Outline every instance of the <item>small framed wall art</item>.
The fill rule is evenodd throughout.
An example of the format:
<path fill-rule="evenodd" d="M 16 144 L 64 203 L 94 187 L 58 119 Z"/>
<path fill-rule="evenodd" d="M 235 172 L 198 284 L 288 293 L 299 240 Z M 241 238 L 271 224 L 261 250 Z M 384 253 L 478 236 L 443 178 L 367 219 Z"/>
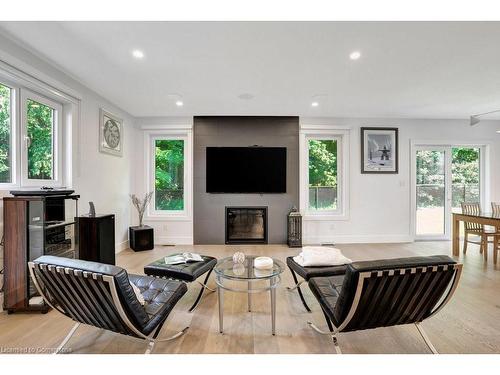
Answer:
<path fill-rule="evenodd" d="M 361 127 L 361 173 L 366 174 L 398 174 L 398 128 L 370 127 Z"/>
<path fill-rule="evenodd" d="M 123 153 L 123 120 L 101 108 L 100 113 L 99 140 L 99 152 L 105 153 L 121 157 Z"/>

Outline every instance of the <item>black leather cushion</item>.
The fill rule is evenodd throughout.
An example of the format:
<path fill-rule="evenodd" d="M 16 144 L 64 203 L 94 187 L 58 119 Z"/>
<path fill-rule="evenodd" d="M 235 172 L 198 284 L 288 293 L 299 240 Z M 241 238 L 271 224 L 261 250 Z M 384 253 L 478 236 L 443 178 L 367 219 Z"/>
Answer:
<path fill-rule="evenodd" d="M 304 267 L 300 265 L 291 257 L 287 257 L 286 262 L 288 266 L 305 280 L 307 281 L 311 278 L 316 277 L 325 277 L 345 274 L 347 265 L 331 266 Z"/>
<path fill-rule="evenodd" d="M 144 267 L 144 274 L 164 278 L 171 278 L 190 282 L 194 281 L 199 277 L 213 268 L 217 262 L 217 258 L 202 255 L 203 261 L 176 265 L 166 265 L 163 258 L 160 259 Z"/>
<path fill-rule="evenodd" d="M 309 280 L 308 284 L 312 292 L 320 304 L 322 308 L 332 321 L 334 325 L 338 327 L 339 323 L 333 313 L 341 291 L 345 275 L 337 275 L 339 276 L 323 277 L 316 277 Z"/>
<path fill-rule="evenodd" d="M 153 331 L 160 322 L 164 321 L 182 296 L 187 292 L 187 287 L 185 283 L 181 281 L 160 279 L 148 276 L 129 274 L 129 281 L 138 287 L 145 300 L 144 309 L 150 320 L 142 327 L 142 331 L 146 336 Z"/>
<path fill-rule="evenodd" d="M 104 275 L 112 276 L 115 280 L 118 294 L 127 315 L 134 325 L 140 328 L 145 326 L 150 320 L 143 307 L 139 302 L 130 284 L 127 272 L 121 267 L 94 262 L 68 258 L 52 256 L 43 256 L 36 259 L 35 263 L 45 264 L 76 269 Z"/>

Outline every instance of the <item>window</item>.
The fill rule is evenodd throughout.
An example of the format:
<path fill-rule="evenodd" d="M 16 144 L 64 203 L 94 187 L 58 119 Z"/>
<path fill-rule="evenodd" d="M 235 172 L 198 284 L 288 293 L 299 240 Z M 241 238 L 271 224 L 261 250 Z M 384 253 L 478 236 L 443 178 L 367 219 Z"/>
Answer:
<path fill-rule="evenodd" d="M 52 180 L 53 176 L 53 130 L 54 126 L 55 110 L 50 107 L 32 100 L 28 98 L 27 103 L 27 137 L 28 143 L 27 147 L 28 161 L 28 179 Z"/>
<path fill-rule="evenodd" d="M 22 131 L 24 142 L 22 149 L 22 182 L 24 186 L 60 185 L 60 169 L 61 162 L 58 158 L 58 146 L 61 130 L 61 120 L 62 107 L 61 105 L 46 98 L 30 92 L 26 90 L 21 90 L 22 110 Z"/>
<path fill-rule="evenodd" d="M 153 129 L 144 131 L 145 159 L 145 165 L 147 173 L 146 183 L 144 187 L 145 192 L 153 192 L 152 202 L 148 207 L 146 220 L 158 220 L 187 221 L 192 220 L 192 128 L 186 125 L 175 127 L 171 124 L 169 129 Z"/>
<path fill-rule="evenodd" d="M 72 178 L 72 147 L 74 135 L 73 127 L 77 127 L 80 100 L 40 81 L 35 78 L 0 61 L 0 190 L 9 190 L 13 188 L 36 188 L 44 186 L 56 187 L 71 186 Z"/>
<path fill-rule="evenodd" d="M 338 206 L 337 163 L 337 139 L 308 139 L 308 146 L 309 200 L 309 210 L 336 210 Z"/>
<path fill-rule="evenodd" d="M 300 206 L 306 220 L 343 220 L 348 218 L 348 192 L 349 130 L 336 128 L 331 126 L 313 126 L 301 125 L 300 136 Z"/>
<path fill-rule="evenodd" d="M 0 84 L 0 183 L 12 183 L 12 149 L 11 145 L 12 127 L 11 102 L 12 104 L 12 89 L 4 85 Z"/>
<path fill-rule="evenodd" d="M 155 165 L 154 169 L 155 183 L 155 188 L 154 192 L 155 200 L 155 211 L 180 211 L 184 210 L 184 140 L 155 139 Z"/>

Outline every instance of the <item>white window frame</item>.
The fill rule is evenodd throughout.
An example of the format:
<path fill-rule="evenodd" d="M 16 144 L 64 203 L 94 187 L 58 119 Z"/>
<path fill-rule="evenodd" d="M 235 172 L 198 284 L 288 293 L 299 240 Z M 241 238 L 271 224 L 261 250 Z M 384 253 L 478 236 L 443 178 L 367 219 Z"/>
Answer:
<path fill-rule="evenodd" d="M 57 81 L 44 82 L 35 77 L 40 74 L 36 69 L 26 73 L 0 60 L 0 82 L 14 91 L 11 103 L 12 124 L 11 131 L 11 161 L 11 183 L 0 183 L 0 191 L 8 191 L 12 189 L 20 189 L 47 186 L 72 188 L 73 179 L 73 169 L 75 165 L 78 176 L 79 164 L 78 139 L 80 138 L 81 106 L 81 95 Z M 54 166 L 54 176 L 56 180 L 31 180 L 27 181 L 27 166 L 25 176 L 22 175 L 26 165 L 22 161 L 25 142 L 21 133 L 22 124 L 23 106 L 21 94 L 24 90 L 51 102 L 50 106 L 54 108 L 54 103 L 58 104 L 58 130 L 54 136 L 58 137 L 54 151 L 54 156 L 57 160 Z M 75 158 L 73 152 L 77 153 Z"/>
<path fill-rule="evenodd" d="M 0 84 L 6 87 L 10 88 L 11 92 L 10 105 L 10 144 L 9 148 L 10 160 L 11 163 L 10 168 L 10 182 L 0 182 L 0 190 L 7 189 L 11 188 L 16 186 L 18 178 L 18 157 L 17 155 L 18 151 L 17 144 L 16 140 L 18 139 L 17 112 L 17 104 L 18 100 L 19 90 L 16 86 L 7 80 L 5 80 L 0 77 Z"/>
<path fill-rule="evenodd" d="M 26 187 L 37 186 L 62 187 L 62 137 L 62 118 L 63 106 L 59 103 L 49 99 L 31 91 L 25 89 L 21 89 L 21 101 L 20 105 L 21 113 L 21 129 L 20 133 L 21 145 L 21 185 Z M 27 118 L 27 100 L 32 100 L 49 107 L 54 110 L 54 121 L 52 133 L 53 169 L 53 179 L 30 179 L 28 176 L 28 153 Z"/>
<path fill-rule="evenodd" d="M 145 131 L 144 139 L 145 159 L 145 170 L 147 174 L 145 192 L 153 191 L 153 195 L 151 203 L 148 207 L 145 219 L 150 221 L 159 220 L 163 220 L 167 218 L 170 220 L 189 221 L 192 217 L 192 130 L 188 129 L 180 129 L 176 130 L 165 130 Z M 184 189 L 184 210 L 155 210 L 155 146 L 157 140 L 184 140 L 184 179 L 183 183 Z"/>
<path fill-rule="evenodd" d="M 301 125 L 299 140 L 300 156 L 300 172 L 299 176 L 300 192 L 300 208 L 305 220 L 349 220 L 349 169 L 350 129 L 342 128 L 326 125 L 322 126 L 316 125 L 315 126 Z M 337 140 L 337 208 L 334 210 L 311 210 L 309 207 L 309 140 Z"/>

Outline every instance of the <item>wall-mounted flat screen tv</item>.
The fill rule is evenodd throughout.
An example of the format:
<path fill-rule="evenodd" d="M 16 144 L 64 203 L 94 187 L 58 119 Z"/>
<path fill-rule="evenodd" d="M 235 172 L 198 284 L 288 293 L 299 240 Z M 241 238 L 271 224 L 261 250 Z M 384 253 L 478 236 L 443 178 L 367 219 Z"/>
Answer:
<path fill-rule="evenodd" d="M 286 193 L 286 163 L 287 155 L 285 147 L 206 147 L 206 192 L 211 193 Z"/>

